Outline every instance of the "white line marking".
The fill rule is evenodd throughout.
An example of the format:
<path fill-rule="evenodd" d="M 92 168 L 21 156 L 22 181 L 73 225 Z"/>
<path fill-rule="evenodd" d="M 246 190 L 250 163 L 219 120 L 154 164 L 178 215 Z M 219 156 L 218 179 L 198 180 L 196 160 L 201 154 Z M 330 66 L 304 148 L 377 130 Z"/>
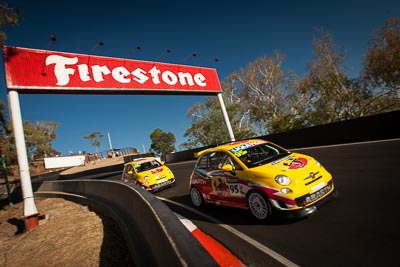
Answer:
<path fill-rule="evenodd" d="M 290 267 L 298 267 L 298 265 L 292 262 L 276 252 L 253 239 L 232 227 L 221 222 L 213 217 L 210 216 L 190 207 L 184 205 L 180 203 L 172 201 L 168 199 L 160 197 L 156 197 L 163 201 L 171 203 L 178 206 L 186 209 L 207 219 L 225 229 L 252 245 L 256 248 L 273 258 L 285 266 Z"/>

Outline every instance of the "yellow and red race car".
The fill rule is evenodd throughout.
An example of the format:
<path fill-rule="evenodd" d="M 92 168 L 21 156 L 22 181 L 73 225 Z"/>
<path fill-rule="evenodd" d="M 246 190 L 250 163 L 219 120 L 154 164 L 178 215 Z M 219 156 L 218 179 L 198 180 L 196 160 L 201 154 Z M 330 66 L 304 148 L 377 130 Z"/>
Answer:
<path fill-rule="evenodd" d="M 131 182 L 136 184 L 148 191 L 155 192 L 168 187 L 175 185 L 175 180 L 174 175 L 170 169 L 163 162 L 158 161 L 155 157 L 146 157 L 144 158 L 137 158 L 130 162 L 125 164 L 122 175 L 121 180 L 125 182 Z"/>
<path fill-rule="evenodd" d="M 293 153 L 271 142 L 259 139 L 253 139 L 234 142 L 207 149 L 197 153 L 198 159 L 190 178 L 190 195 L 194 206 L 199 207 L 204 203 L 211 203 L 219 205 L 250 210 L 253 216 L 261 220 L 269 219 L 272 214 L 279 213 L 287 217 L 296 218 L 304 217 L 316 211 L 319 206 L 335 195 L 335 190 L 332 176 L 318 161 L 311 157 L 303 154 Z"/>

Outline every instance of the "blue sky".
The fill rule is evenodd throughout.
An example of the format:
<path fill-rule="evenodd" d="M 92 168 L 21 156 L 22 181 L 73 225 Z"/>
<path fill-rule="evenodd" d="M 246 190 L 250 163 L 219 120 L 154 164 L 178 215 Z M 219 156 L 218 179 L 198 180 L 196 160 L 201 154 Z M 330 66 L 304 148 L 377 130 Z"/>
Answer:
<path fill-rule="evenodd" d="M 352 70 L 350 75 L 357 76 L 360 69 L 360 61 L 367 48 L 367 43 L 371 32 L 383 26 L 387 18 L 400 16 L 400 2 L 392 0 L 372 1 L 264 1 L 257 0 L 239 1 L 210 0 L 196 1 L 76 1 L 17 1 L 7 1 L 9 7 L 19 7 L 23 12 L 18 26 L 7 27 L 8 40 L 6 45 L 13 46 L 113 57 L 182 64 L 215 68 L 221 81 L 233 72 L 245 67 L 251 62 L 262 56 L 271 57 L 275 49 L 281 51 L 286 57 L 285 69 L 289 69 L 300 75 L 305 73 L 307 64 L 312 58 L 312 40 L 315 28 L 322 27 L 332 34 L 337 45 L 345 48 L 347 52 L 346 63 Z M 110 149 L 107 134 L 110 133 L 113 148 L 135 147 L 141 151 L 149 149 L 151 141 L 149 136 L 154 129 L 159 128 L 166 132 L 173 132 L 177 140 L 176 148 L 185 141 L 183 134 L 191 123 L 186 111 L 196 103 L 204 101 L 204 96 L 181 96 L 105 95 L 36 95 L 20 94 L 22 119 L 32 121 L 51 121 L 59 123 L 56 140 L 52 142 L 53 147 L 64 154 L 81 151 L 94 152 L 95 148 L 83 136 L 98 130 L 104 134 L 99 151 Z M 7 94 L 4 75 L 0 75 L 0 99 L 7 103 Z M 51 35 L 56 35 L 57 41 L 49 42 Z M 105 45 L 96 47 L 100 40 Z M 169 48 L 172 53 L 164 53 Z M 137 45 L 141 46 L 140 50 L 135 49 Z M 198 56 L 191 56 L 194 51 Z M 225 127 L 224 121 L 220 127 Z"/>

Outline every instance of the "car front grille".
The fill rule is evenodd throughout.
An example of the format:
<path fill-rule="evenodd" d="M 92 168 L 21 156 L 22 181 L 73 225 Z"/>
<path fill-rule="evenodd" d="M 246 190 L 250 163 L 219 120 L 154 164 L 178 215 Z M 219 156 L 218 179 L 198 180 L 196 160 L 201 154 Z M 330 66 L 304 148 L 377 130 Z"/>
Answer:
<path fill-rule="evenodd" d="M 159 189 L 163 187 L 167 186 L 173 183 L 174 183 L 175 179 L 170 179 L 168 180 L 157 184 L 151 185 L 151 190 L 154 190 Z"/>
<path fill-rule="evenodd" d="M 296 203 L 296 205 L 300 207 L 304 207 L 310 204 L 311 203 L 316 201 L 320 199 L 332 191 L 333 185 L 332 179 L 327 185 L 315 192 L 310 194 L 307 194 L 298 198 L 295 199 Z"/>

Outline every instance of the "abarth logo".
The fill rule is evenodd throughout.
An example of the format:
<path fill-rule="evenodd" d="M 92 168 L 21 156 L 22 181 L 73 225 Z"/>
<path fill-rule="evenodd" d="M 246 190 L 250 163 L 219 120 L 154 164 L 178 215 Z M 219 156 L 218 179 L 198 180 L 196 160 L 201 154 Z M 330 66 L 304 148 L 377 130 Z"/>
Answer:
<path fill-rule="evenodd" d="M 303 179 L 306 180 L 311 178 L 312 179 L 314 179 L 319 172 L 313 173 L 315 172 L 310 172 L 309 176 Z"/>

